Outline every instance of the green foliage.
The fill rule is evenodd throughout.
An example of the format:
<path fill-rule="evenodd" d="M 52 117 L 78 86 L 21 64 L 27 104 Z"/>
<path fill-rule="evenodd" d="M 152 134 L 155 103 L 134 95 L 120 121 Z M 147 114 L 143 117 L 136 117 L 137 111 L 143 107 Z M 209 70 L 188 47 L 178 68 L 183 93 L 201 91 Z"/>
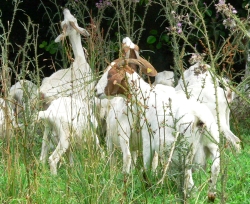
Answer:
<path fill-rule="evenodd" d="M 164 33 L 160 35 L 159 36 L 159 32 L 156 30 L 150 30 L 150 34 L 147 38 L 147 43 L 152 50 L 156 49 L 160 49 L 165 45 L 169 46 L 170 45 L 170 41 L 169 36 L 165 33 Z"/>
<path fill-rule="evenodd" d="M 39 48 L 45 49 L 45 50 L 51 54 L 55 54 L 57 52 L 58 48 L 58 43 L 52 42 L 48 43 L 47 41 L 43 41 L 39 46 Z"/>

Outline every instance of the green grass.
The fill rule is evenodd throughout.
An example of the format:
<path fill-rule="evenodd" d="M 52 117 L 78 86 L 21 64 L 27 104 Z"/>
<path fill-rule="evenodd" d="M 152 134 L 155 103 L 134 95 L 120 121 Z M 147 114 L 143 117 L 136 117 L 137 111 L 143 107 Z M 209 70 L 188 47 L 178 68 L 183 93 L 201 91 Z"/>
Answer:
<path fill-rule="evenodd" d="M 39 159 L 41 144 L 41 138 L 36 138 L 36 143 L 31 147 L 35 150 L 28 153 L 24 159 L 25 154 L 21 146 L 22 138 L 19 137 L 10 142 L 10 152 L 7 154 L 5 150 L 6 145 L 3 141 L 0 145 L 1 152 L 0 171 L 0 203 L 88 203 L 181 203 L 181 199 L 178 193 L 178 176 L 167 175 L 164 184 L 155 185 L 162 175 L 161 168 L 158 169 L 157 175 L 150 173 L 148 175 L 149 184 L 146 184 L 142 174 L 139 160 L 137 167 L 131 174 L 126 176 L 121 173 L 122 166 L 121 161 L 121 155 L 118 154 L 118 164 L 110 168 L 109 161 L 109 155 L 106 154 L 105 158 L 101 158 L 100 152 L 95 151 L 89 143 L 75 148 L 74 153 L 74 166 L 70 168 L 66 157 L 61 161 L 57 176 L 51 176 L 48 164 L 44 165 L 40 164 Z M 222 168 L 226 168 L 227 175 L 226 192 L 226 203 L 250 203 L 249 193 L 250 195 L 250 148 L 246 141 L 245 148 L 240 153 L 236 155 L 227 150 L 225 156 L 227 163 Z M 198 189 L 192 197 L 188 199 L 189 203 L 207 203 L 207 180 L 209 177 L 209 167 L 206 172 L 202 171 L 196 171 L 194 175 L 195 183 Z M 221 174 L 217 183 L 218 197 L 215 203 L 220 203 L 220 182 Z M 248 141 L 249 131 L 242 135 L 247 142 Z"/>

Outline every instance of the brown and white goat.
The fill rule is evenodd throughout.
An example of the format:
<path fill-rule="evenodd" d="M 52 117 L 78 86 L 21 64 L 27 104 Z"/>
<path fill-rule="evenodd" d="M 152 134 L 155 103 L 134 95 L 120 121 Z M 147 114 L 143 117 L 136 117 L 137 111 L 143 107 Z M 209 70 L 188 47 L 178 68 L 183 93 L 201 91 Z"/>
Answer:
<path fill-rule="evenodd" d="M 96 86 L 96 95 L 100 98 L 104 98 L 108 96 L 115 96 L 119 94 L 123 95 L 129 99 L 131 103 L 136 102 L 135 106 L 140 109 L 141 117 L 140 121 L 142 141 L 144 166 L 147 170 L 151 163 L 155 150 L 160 156 L 164 157 L 165 153 L 171 149 L 171 147 L 177 139 L 175 136 L 177 132 L 181 133 L 191 148 L 191 157 L 187 159 L 187 155 L 183 155 L 186 159 L 186 165 L 192 164 L 194 155 L 199 154 L 202 158 L 195 160 L 204 165 L 209 157 L 212 157 L 211 174 L 211 178 L 209 184 L 209 198 L 212 199 L 215 195 L 216 183 L 220 168 L 220 155 L 218 146 L 219 140 L 219 134 L 216 122 L 212 114 L 206 106 L 192 100 L 187 100 L 183 97 L 176 96 L 171 86 L 169 94 L 157 88 L 153 88 L 142 79 L 128 64 L 134 63 L 140 66 L 143 73 L 149 75 L 154 76 L 157 72 L 153 67 L 149 67 L 140 60 L 129 59 L 117 62 L 112 62 L 103 75 Z M 189 191 L 194 185 L 191 168 L 187 166 L 185 173 L 185 178 L 189 178 L 186 184 Z M 199 129 L 201 122 L 209 134 L 202 134 Z M 170 160 L 176 160 L 178 152 L 175 152 L 173 156 Z M 205 148 L 209 151 L 204 151 Z"/>
<path fill-rule="evenodd" d="M 123 173 L 130 173 L 130 168 L 136 162 L 137 156 L 137 151 L 140 147 L 140 138 L 138 137 L 138 133 L 136 129 L 136 124 L 138 121 L 137 110 L 130 106 L 131 103 L 127 102 L 123 97 L 115 97 L 109 100 L 109 104 L 106 111 L 106 122 L 107 128 L 106 135 L 107 149 L 111 156 L 111 166 L 113 166 L 115 158 L 113 152 L 116 149 L 113 147 L 121 148 L 123 155 Z M 153 67 L 149 62 L 143 59 L 139 55 L 139 47 L 132 42 L 129 37 L 123 38 L 122 50 L 123 56 L 111 63 L 111 67 L 115 63 L 120 61 L 124 58 L 140 59 L 149 67 Z M 138 71 L 138 65 L 134 64 L 128 64 L 134 71 Z"/>

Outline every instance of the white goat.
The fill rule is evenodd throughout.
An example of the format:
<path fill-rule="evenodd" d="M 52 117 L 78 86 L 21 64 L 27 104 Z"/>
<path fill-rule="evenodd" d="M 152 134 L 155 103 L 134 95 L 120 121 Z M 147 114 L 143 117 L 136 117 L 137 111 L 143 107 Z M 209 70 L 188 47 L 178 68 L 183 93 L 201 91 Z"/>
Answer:
<path fill-rule="evenodd" d="M 11 107 L 16 115 L 18 115 L 23 109 L 28 108 L 34 109 L 36 104 L 37 94 L 38 87 L 35 84 L 28 80 L 21 80 L 11 86 L 8 96 L 9 99 L 11 103 L 10 102 Z M 26 104 L 28 104 L 28 107 L 26 107 Z M 25 101 L 26 99 L 26 103 Z"/>
<path fill-rule="evenodd" d="M 130 59 L 128 59 L 126 63 L 114 62 L 103 75 L 96 86 L 96 95 L 100 98 L 104 98 L 108 95 L 122 94 L 133 98 L 129 99 L 137 102 L 137 106 L 140 106 L 141 110 L 142 118 L 140 122 L 143 147 L 143 156 L 144 166 L 147 170 L 151 162 L 150 162 L 155 151 L 161 156 L 163 156 L 165 151 L 169 151 L 177 139 L 174 134 L 178 132 L 182 134 L 191 149 L 191 153 L 194 157 L 194 162 L 199 162 L 203 165 L 208 157 L 212 157 L 213 162 L 211 168 L 211 179 L 209 183 L 209 199 L 213 199 L 215 196 L 216 181 L 220 170 L 220 161 L 218 144 L 219 142 L 219 134 L 216 122 L 212 114 L 206 106 L 191 100 L 185 100 L 185 96 L 180 100 L 180 96 L 172 95 L 171 94 L 167 95 L 159 89 L 153 88 L 140 78 L 141 77 L 130 68 L 127 63 L 134 63 L 141 66 L 142 70 L 147 75 L 149 71 L 143 62 Z M 187 188 L 190 189 L 194 186 L 191 168 L 184 172 L 188 179 Z M 199 128 L 201 123 L 203 123 L 210 136 L 201 134 Z M 193 155 L 201 154 L 202 149 L 203 150 L 202 155 L 205 161 L 203 161 L 195 156 Z M 186 158 L 186 164 L 191 164 L 193 160 L 192 158 Z M 156 70 L 150 70 L 150 73 L 156 73 Z M 176 154 L 172 159 L 176 159 Z M 203 149 L 209 149 L 205 152 Z M 170 103 L 169 98 L 171 99 L 172 103 Z"/>
<path fill-rule="evenodd" d="M 76 99 L 68 97 L 60 97 L 59 99 L 53 100 L 47 110 L 39 112 L 38 116 L 38 120 L 42 119 L 46 122 L 43 138 L 42 149 L 40 159 L 44 164 L 48 153 L 48 149 L 51 143 L 53 143 L 57 146 L 49 158 L 50 169 L 52 174 L 57 174 L 57 164 L 61 158 L 64 153 L 68 150 L 70 150 L 70 146 L 73 141 L 83 143 L 86 141 L 86 134 L 91 133 L 94 138 L 96 144 L 100 149 L 98 138 L 95 133 L 95 129 L 97 128 L 97 122 L 95 117 L 91 109 L 88 104 L 83 101 Z M 53 133 L 49 134 L 50 130 Z M 73 161 L 71 158 L 71 162 Z"/>
<path fill-rule="evenodd" d="M 73 138 L 74 139 L 81 138 L 84 131 L 89 130 L 92 125 L 95 130 L 98 124 L 92 110 L 92 103 L 94 99 L 89 97 L 94 82 L 92 81 L 92 73 L 88 63 L 86 61 L 81 43 L 80 33 L 83 34 L 88 35 L 87 31 L 81 28 L 77 25 L 77 21 L 70 13 L 68 9 L 64 9 L 64 20 L 61 24 L 64 32 L 56 38 L 56 42 L 63 40 L 65 36 L 69 36 L 70 41 L 74 53 L 75 59 L 71 67 L 65 70 L 60 70 L 49 77 L 44 79 L 40 88 L 40 92 L 42 96 L 46 101 L 49 106 L 46 111 L 40 111 L 38 115 L 38 120 L 44 119 L 46 122 L 40 159 L 44 164 L 48 150 L 48 145 L 51 141 L 56 140 L 57 147 L 49 158 L 51 173 L 56 175 L 57 171 L 57 164 L 63 154 L 68 150 Z M 94 134 L 97 146 L 99 147 L 99 142 L 97 136 L 93 133 Z M 49 138 L 49 129 L 52 133 Z"/>
<path fill-rule="evenodd" d="M 184 71 L 184 77 L 189 97 L 201 102 L 207 106 L 210 110 L 215 118 L 217 119 L 216 94 L 218 99 L 218 113 L 221 130 L 224 134 L 225 138 L 229 141 L 234 144 L 240 142 L 239 138 L 232 133 L 230 129 L 229 118 L 230 110 L 227 103 L 231 103 L 233 99 L 233 95 L 232 91 L 228 88 L 225 90 L 219 86 L 219 82 L 216 80 L 217 89 L 216 90 L 217 92 L 215 94 L 214 80 L 213 82 L 212 76 L 209 70 L 210 66 L 203 63 L 199 62 L 192 66 L 188 69 Z M 176 91 L 181 92 L 185 92 L 184 84 L 183 79 L 180 79 L 177 86 L 175 88 Z M 237 149 L 240 149 L 239 144 Z"/>
<path fill-rule="evenodd" d="M 64 21 L 61 22 L 61 26 L 63 29 L 63 33 L 58 36 L 55 40 L 55 42 L 59 42 L 67 36 L 69 37 L 70 44 L 71 44 L 75 59 L 70 68 L 57 71 L 50 76 L 44 79 L 40 88 L 40 95 L 44 100 L 47 106 L 49 105 L 52 100 L 57 98 L 61 96 L 67 96 L 80 97 L 86 100 L 86 97 L 90 94 L 90 90 L 93 88 L 94 84 L 92 80 L 92 71 L 89 65 L 86 60 L 84 52 L 82 46 L 80 34 L 85 36 L 89 36 L 89 33 L 84 29 L 78 26 L 77 19 L 72 15 L 68 9 L 63 10 L 64 17 Z"/>

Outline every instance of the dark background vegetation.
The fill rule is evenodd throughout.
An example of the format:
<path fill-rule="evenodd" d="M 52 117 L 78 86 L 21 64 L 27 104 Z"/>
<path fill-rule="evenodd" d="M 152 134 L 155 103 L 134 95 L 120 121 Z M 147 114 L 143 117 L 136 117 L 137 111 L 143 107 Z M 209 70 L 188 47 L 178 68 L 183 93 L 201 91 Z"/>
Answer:
<path fill-rule="evenodd" d="M 41 2 L 47 7 L 49 12 L 51 12 L 51 17 L 57 11 L 56 6 L 48 0 L 25 0 L 20 4 L 14 25 L 13 30 L 10 36 L 10 42 L 12 42 L 12 47 L 9 53 L 9 58 L 10 60 L 14 59 L 19 48 L 24 42 L 25 32 L 23 26 L 20 22 L 27 22 L 27 15 L 31 18 L 32 22 L 39 25 L 39 31 L 38 44 L 40 44 L 44 41 L 51 42 L 51 34 L 47 31 L 50 23 L 48 15 L 45 12 L 44 6 L 41 6 Z M 166 45 L 158 49 L 153 45 L 149 45 L 147 42 L 147 38 L 152 30 L 157 30 L 159 34 L 165 31 L 167 26 L 167 22 L 161 25 L 164 19 L 159 18 L 159 7 L 156 5 L 152 5 L 149 9 L 144 26 L 146 29 L 143 33 L 143 35 L 139 43 L 142 52 L 142 56 L 146 56 L 150 58 L 151 63 L 155 66 L 158 71 L 166 70 L 170 70 L 170 67 L 173 63 L 173 57 L 170 45 Z M 43 60 L 46 59 L 53 59 L 53 55 L 38 47 L 38 53 L 41 54 L 39 61 L 39 66 L 42 68 L 43 76 L 48 76 L 55 71 L 50 68 L 51 60 Z M 12 19 L 13 7 L 14 4 L 12 0 L 1 0 L 0 2 L 1 18 L 2 22 L 7 29 L 7 22 Z M 235 59 L 232 69 L 236 71 L 233 74 L 236 81 L 240 81 L 240 76 L 237 75 L 245 69 L 244 55 Z M 247 16 L 243 7 L 246 1 L 239 1 L 231 0 L 227 2 L 233 5 L 237 9 L 239 17 Z M 207 21 L 211 23 L 210 30 L 212 34 L 214 23 L 222 25 L 222 19 L 216 18 L 216 13 L 214 9 L 211 16 L 206 17 Z M 94 15 L 97 10 L 95 4 L 97 1 L 93 0 L 89 0 L 87 5 Z M 62 0 L 57 0 L 57 5 L 62 8 L 70 1 Z M 210 1 L 201 0 L 201 6 L 208 5 Z M 143 4 L 138 10 L 139 13 L 143 14 Z M 227 29 L 223 30 L 224 35 L 227 35 Z M 55 21 L 59 23 L 60 19 L 53 19 Z M 104 29 L 105 33 L 105 25 L 102 25 Z M 149 51 L 143 51 L 144 50 L 151 50 Z M 108 14 L 112 16 L 112 13 Z M 199 43 L 197 43 L 198 47 Z"/>

